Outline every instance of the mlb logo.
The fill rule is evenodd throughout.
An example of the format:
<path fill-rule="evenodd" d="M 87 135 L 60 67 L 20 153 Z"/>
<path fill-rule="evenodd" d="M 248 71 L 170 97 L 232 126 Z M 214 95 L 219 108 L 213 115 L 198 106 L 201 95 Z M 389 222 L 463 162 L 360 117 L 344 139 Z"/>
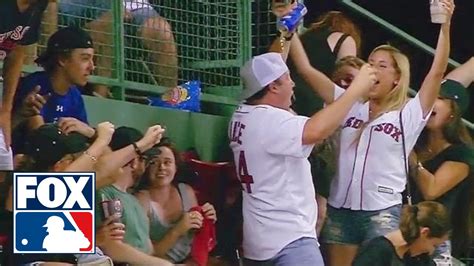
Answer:
<path fill-rule="evenodd" d="M 83 253 L 95 253 L 95 228 L 94 224 L 95 194 L 95 173 L 14 173 L 14 230 L 13 234 L 14 238 L 13 247 L 15 253 L 72 253 L 76 254 Z"/>

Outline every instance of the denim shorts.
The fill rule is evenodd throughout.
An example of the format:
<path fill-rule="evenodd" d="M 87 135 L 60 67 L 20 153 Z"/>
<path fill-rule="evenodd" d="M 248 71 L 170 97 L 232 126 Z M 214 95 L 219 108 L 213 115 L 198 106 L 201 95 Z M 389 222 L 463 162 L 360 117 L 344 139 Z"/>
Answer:
<path fill-rule="evenodd" d="M 317 240 L 314 238 L 304 237 L 299 239 L 292 242 L 283 248 L 279 253 L 269 260 L 261 261 L 252 260 L 244 258 L 244 266 L 292 266 L 296 265 L 301 266 L 324 266 L 324 262 L 321 254 Z"/>
<path fill-rule="evenodd" d="M 379 236 L 385 235 L 390 232 L 398 229 L 400 220 L 401 208 L 401 204 L 381 210 L 373 211 L 352 210 L 343 208 L 338 209 L 328 205 L 326 221 L 321 233 L 321 242 L 329 244 L 359 245 L 364 242 Z"/>
<path fill-rule="evenodd" d="M 110 0 L 61 0 L 58 4 L 58 8 L 60 15 L 60 24 L 69 26 L 73 25 L 81 27 L 85 24 L 98 18 L 107 11 L 111 10 L 112 6 Z M 130 11 L 132 15 L 132 23 L 139 26 L 143 24 L 147 19 L 159 16 L 156 5 L 137 5 L 134 9 Z M 132 2 L 137 0 L 127 0 L 127 2 Z"/>

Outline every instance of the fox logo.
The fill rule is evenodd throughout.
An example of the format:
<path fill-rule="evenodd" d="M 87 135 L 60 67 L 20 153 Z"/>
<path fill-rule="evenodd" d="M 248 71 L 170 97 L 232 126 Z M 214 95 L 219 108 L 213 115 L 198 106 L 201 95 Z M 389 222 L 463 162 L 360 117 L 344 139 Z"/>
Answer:
<path fill-rule="evenodd" d="M 14 173 L 14 253 L 95 253 L 94 235 L 95 173 Z"/>

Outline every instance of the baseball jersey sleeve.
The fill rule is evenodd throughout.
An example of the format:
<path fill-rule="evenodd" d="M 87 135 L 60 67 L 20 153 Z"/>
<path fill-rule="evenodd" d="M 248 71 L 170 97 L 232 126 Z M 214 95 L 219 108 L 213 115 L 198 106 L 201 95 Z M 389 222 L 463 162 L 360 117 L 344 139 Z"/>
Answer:
<path fill-rule="evenodd" d="M 336 84 L 334 84 L 335 88 L 334 86 L 334 101 L 336 101 L 338 99 L 344 94 L 345 90 L 345 89 L 342 88 Z"/>
<path fill-rule="evenodd" d="M 403 124 L 405 132 L 412 132 L 421 131 L 424 127 L 431 114 L 432 108 L 428 114 L 424 118 L 423 111 L 418 93 L 414 98 L 410 99 L 402 110 L 402 116 Z"/>
<path fill-rule="evenodd" d="M 263 146 L 266 151 L 271 154 L 307 158 L 310 154 L 314 145 L 303 145 L 302 140 L 303 132 L 306 121 L 310 118 L 307 117 L 294 115 L 289 112 L 283 110 L 279 110 L 271 116 L 265 119 L 263 126 Z"/>
<path fill-rule="evenodd" d="M 403 134 L 405 138 L 407 152 L 411 151 L 415 144 L 418 137 L 425 126 L 432 112 L 432 107 L 428 114 L 424 117 L 419 95 L 418 93 L 413 99 L 409 100 L 407 104 L 402 108 L 401 113 L 402 120 L 403 124 Z"/>

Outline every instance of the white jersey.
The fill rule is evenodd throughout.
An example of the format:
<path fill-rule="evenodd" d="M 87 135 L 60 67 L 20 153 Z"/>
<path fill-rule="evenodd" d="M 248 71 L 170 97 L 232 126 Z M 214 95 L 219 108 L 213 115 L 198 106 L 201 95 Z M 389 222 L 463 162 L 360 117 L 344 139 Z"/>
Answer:
<path fill-rule="evenodd" d="M 402 132 L 399 119 L 400 111 L 387 112 L 366 125 L 360 136 L 360 128 L 368 121 L 369 113 L 369 103 L 358 103 L 354 105 L 346 117 L 342 125 L 339 147 L 338 169 L 336 175 L 331 184 L 330 195 L 328 201 L 329 205 L 338 208 L 348 208 L 354 210 L 381 210 L 402 203 L 401 192 L 405 189 L 406 181 L 406 176 L 402 142 Z M 426 124 L 429 114 L 424 118 L 419 96 L 417 95 L 414 99 L 409 100 L 402 110 L 403 127 L 405 138 L 406 151 L 408 155 L 414 146 L 419 135 Z M 344 93 L 343 89 L 336 86 L 335 93 L 336 99 Z"/>
<path fill-rule="evenodd" d="M 243 242 L 244 254 L 246 258 L 256 260 L 266 260 L 273 257 L 288 244 L 302 237 L 316 238 L 315 228 L 317 216 L 317 206 L 308 158 L 314 145 L 302 145 L 303 128 L 308 118 L 294 115 L 287 111 L 266 105 L 258 105 L 254 106 L 242 104 L 235 112 L 230 122 L 229 135 L 231 141 L 230 146 L 233 150 L 237 171 L 243 187 Z"/>

